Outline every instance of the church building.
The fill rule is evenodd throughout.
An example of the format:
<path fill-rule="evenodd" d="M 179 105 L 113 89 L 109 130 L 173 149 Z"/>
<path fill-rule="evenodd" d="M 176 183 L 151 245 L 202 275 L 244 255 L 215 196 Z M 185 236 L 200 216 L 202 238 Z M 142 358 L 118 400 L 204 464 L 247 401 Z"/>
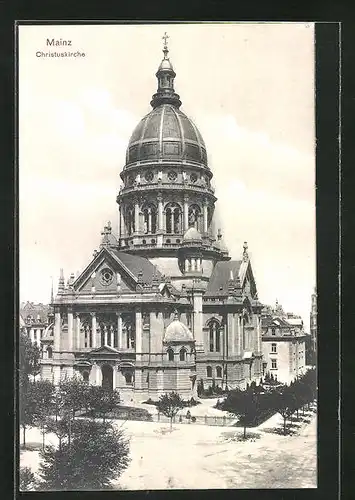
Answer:
<path fill-rule="evenodd" d="M 42 377 L 57 383 L 63 377 L 76 374 L 93 384 L 116 388 L 122 395 L 140 400 L 150 398 L 157 399 L 163 392 L 178 391 L 183 398 L 197 397 L 197 384 L 202 380 L 205 388 L 213 383 L 223 388 L 244 387 L 253 380 L 259 381 L 262 374 L 261 309 L 246 242 L 237 261 L 231 259 L 219 229 L 215 235 L 214 211 L 217 200 L 211 182 L 213 174 L 208 162 L 205 143 L 197 127 L 180 108 L 182 103 L 174 88 L 175 72 L 171 63 L 165 37 L 164 41 L 163 58 L 156 73 L 157 89 L 150 103 L 152 109 L 136 126 L 128 143 L 124 167 L 120 174 L 122 184 L 116 198 L 119 214 L 119 232 L 115 235 L 109 222 L 103 230 L 100 246 L 85 269 L 76 277 L 72 274 L 66 284 L 62 269 L 57 294 L 53 301 L 54 320 L 47 329 L 43 339 Z"/>

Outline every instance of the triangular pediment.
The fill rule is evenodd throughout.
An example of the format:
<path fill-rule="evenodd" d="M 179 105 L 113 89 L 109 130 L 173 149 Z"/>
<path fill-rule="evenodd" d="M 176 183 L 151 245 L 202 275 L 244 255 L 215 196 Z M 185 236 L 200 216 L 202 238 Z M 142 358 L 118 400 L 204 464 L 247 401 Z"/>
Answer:
<path fill-rule="evenodd" d="M 115 354 L 119 354 L 119 352 L 114 348 L 110 346 L 102 346 L 100 347 L 92 350 L 87 354 L 91 357 L 95 356 L 96 355 L 100 355 L 111 354 L 109 355 Z"/>
<path fill-rule="evenodd" d="M 73 285 L 74 292 L 82 292 L 99 294 L 112 293 L 122 293 L 136 290 L 137 279 L 118 257 L 108 249 L 104 247 L 93 259 L 82 273 L 78 276 Z"/>

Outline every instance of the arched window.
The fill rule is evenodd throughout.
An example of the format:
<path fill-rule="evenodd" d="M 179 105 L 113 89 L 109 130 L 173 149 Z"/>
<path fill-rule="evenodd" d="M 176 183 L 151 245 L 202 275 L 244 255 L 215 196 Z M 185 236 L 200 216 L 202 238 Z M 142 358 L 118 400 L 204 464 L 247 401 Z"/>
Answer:
<path fill-rule="evenodd" d="M 83 376 L 83 380 L 87 383 L 89 382 L 89 375 L 88 371 L 84 371 L 82 375 Z"/>
<path fill-rule="evenodd" d="M 211 366 L 207 366 L 206 369 L 207 374 L 207 378 L 211 378 L 212 376 L 212 368 Z"/>
<path fill-rule="evenodd" d="M 53 347 L 49 346 L 47 348 L 47 354 L 48 358 L 52 358 L 53 353 L 52 348 Z"/>
<path fill-rule="evenodd" d="M 132 385 L 132 373 L 130 372 L 126 372 L 124 376 L 125 376 L 125 380 L 127 385 Z"/>
<path fill-rule="evenodd" d="M 216 377 L 218 378 L 222 378 L 222 368 L 219 366 L 217 366 L 216 369 Z"/>
<path fill-rule="evenodd" d="M 176 234 L 181 233 L 181 213 L 182 215 L 181 209 L 179 205 L 175 203 L 168 203 L 165 208 L 166 233 L 171 234 Z"/>
<path fill-rule="evenodd" d="M 157 212 L 156 207 L 152 204 L 147 204 L 142 207 L 142 208 L 144 231 L 145 234 L 152 233 L 156 233 L 157 219 Z"/>
<path fill-rule="evenodd" d="M 169 348 L 167 351 L 168 357 L 168 361 L 174 361 L 174 353 L 173 349 Z"/>
<path fill-rule="evenodd" d="M 129 235 L 130 235 L 135 232 L 135 218 L 134 209 L 132 206 L 128 206 L 126 209 L 126 223 L 128 234 Z"/>
<path fill-rule="evenodd" d="M 202 214 L 201 209 L 198 205 L 194 204 L 189 207 L 188 214 L 189 226 L 193 226 L 194 227 L 201 232 L 202 228 Z"/>
<path fill-rule="evenodd" d="M 185 361 L 186 359 L 186 350 L 183 346 L 183 348 L 181 348 L 180 353 L 180 361 Z"/>
<path fill-rule="evenodd" d="M 209 324 L 209 338 L 210 352 L 220 352 L 220 323 L 216 320 L 212 320 Z"/>

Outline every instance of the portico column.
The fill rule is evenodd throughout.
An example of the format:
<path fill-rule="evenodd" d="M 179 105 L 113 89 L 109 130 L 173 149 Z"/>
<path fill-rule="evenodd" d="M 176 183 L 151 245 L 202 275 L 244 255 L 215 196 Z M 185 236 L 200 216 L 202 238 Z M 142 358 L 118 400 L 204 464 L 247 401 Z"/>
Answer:
<path fill-rule="evenodd" d="M 60 345 L 61 325 L 61 314 L 59 310 L 58 309 L 55 313 L 54 333 L 54 351 L 59 352 L 60 350 Z"/>
<path fill-rule="evenodd" d="M 81 348 L 81 343 L 80 339 L 81 335 L 80 336 L 81 329 L 80 314 L 78 313 L 75 314 L 76 322 L 76 348 L 79 349 Z"/>
<path fill-rule="evenodd" d="M 189 261 L 186 257 L 185 262 L 185 272 L 188 272 L 189 270 Z"/>
<path fill-rule="evenodd" d="M 92 348 L 96 348 L 96 342 L 97 324 L 95 311 L 91 313 L 92 321 L 92 326 L 91 330 L 92 340 Z"/>
<path fill-rule="evenodd" d="M 184 196 L 183 214 L 184 220 L 184 225 L 183 223 L 184 229 L 184 231 L 185 233 L 188 229 L 188 196 Z"/>
<path fill-rule="evenodd" d="M 122 329 L 122 320 L 121 313 L 116 313 L 117 315 L 117 335 L 118 349 L 122 349 L 123 348 Z"/>
<path fill-rule="evenodd" d="M 70 309 L 68 309 L 68 331 L 67 336 L 68 334 L 67 345 L 67 349 L 68 351 L 72 351 L 73 349 L 73 311 Z"/>
<path fill-rule="evenodd" d="M 203 206 L 203 232 L 206 234 L 208 231 L 208 212 L 207 208 L 208 208 L 206 201 Z"/>
<path fill-rule="evenodd" d="M 112 368 L 113 369 L 112 378 L 112 387 L 114 391 L 116 388 L 116 380 L 117 368 L 115 364 Z"/>
<path fill-rule="evenodd" d="M 34 328 L 30 328 L 30 340 L 33 345 L 35 341 L 35 337 Z"/>

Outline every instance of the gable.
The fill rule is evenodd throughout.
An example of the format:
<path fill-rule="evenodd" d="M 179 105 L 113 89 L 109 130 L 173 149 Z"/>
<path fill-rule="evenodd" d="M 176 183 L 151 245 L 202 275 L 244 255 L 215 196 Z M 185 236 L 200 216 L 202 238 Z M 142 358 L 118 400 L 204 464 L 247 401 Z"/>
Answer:
<path fill-rule="evenodd" d="M 255 281 L 250 261 L 248 261 L 244 274 L 244 276 L 241 276 L 242 287 L 243 291 L 246 295 L 251 297 L 254 298 L 257 294 L 257 290 Z"/>
<path fill-rule="evenodd" d="M 95 286 L 95 293 L 123 293 L 136 290 L 136 278 L 115 259 L 110 254 L 106 249 L 102 249 L 97 256 L 93 259 L 89 265 L 77 279 L 73 285 L 74 290 L 78 292 L 88 293 L 92 293 L 92 287 Z"/>

